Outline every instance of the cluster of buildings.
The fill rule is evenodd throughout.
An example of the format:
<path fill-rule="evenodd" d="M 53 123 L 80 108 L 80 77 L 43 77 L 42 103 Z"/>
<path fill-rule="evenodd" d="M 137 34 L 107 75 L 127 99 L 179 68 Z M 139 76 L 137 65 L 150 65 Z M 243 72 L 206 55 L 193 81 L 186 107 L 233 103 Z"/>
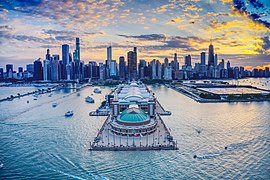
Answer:
<path fill-rule="evenodd" d="M 232 67 L 229 61 L 225 62 L 223 58 L 220 62 L 218 59 L 218 55 L 214 53 L 214 47 L 212 43 L 209 45 L 208 60 L 206 65 L 206 53 L 202 51 L 200 58 L 200 62 L 192 66 L 192 59 L 191 55 L 185 56 L 184 63 L 180 69 L 180 66 L 176 52 L 172 61 L 170 63 L 168 58 L 165 58 L 163 63 L 156 59 L 149 62 L 143 59 L 137 60 L 137 47 L 127 53 L 126 61 L 124 56 L 120 56 L 118 62 L 112 59 L 112 46 L 107 47 L 107 58 L 104 63 L 102 62 L 90 61 L 86 64 L 81 58 L 80 43 L 80 39 L 76 37 L 76 47 L 72 55 L 68 44 L 62 44 L 62 55 L 60 60 L 60 54 L 50 54 L 50 50 L 48 48 L 44 61 L 40 58 L 31 63 L 26 65 L 26 69 L 24 71 L 23 67 L 19 67 L 17 72 L 14 70 L 12 64 L 7 64 L 5 72 L 4 68 L 0 68 L 0 80 L 11 80 L 13 79 L 20 80 L 51 81 L 80 80 L 86 79 L 99 80 L 114 79 L 118 80 L 155 79 L 173 80 L 192 79 L 208 79 L 206 78 L 216 79 L 223 78 L 221 79 L 231 78 L 235 79 L 249 77 L 270 77 L 269 68 L 261 69 L 254 69 L 251 71 L 245 70 L 244 67 Z"/>

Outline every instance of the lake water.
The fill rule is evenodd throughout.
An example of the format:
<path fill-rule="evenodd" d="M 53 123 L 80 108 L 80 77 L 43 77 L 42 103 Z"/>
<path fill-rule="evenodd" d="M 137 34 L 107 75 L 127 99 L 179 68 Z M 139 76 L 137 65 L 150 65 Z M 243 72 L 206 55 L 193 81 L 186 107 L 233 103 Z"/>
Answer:
<path fill-rule="evenodd" d="M 161 86 L 150 86 L 165 109 L 172 112 L 172 116 L 162 117 L 178 144 L 179 150 L 175 151 L 117 152 L 88 152 L 89 142 L 93 140 L 106 117 L 91 117 L 87 114 L 98 107 L 106 94 L 110 92 L 110 88 L 102 88 L 102 94 L 93 94 L 96 103 L 92 104 L 85 103 L 84 98 L 93 93 L 94 87 L 88 87 L 81 91 L 81 96 L 77 96 L 75 90 L 63 90 L 53 93 L 52 98 L 45 94 L 34 101 L 32 96 L 25 97 L 0 103 L 0 160 L 4 165 L 0 170 L 0 179 L 38 179 L 42 178 L 67 179 L 270 179 L 270 102 L 234 103 L 218 103 L 201 104 L 171 89 Z M 74 117 L 64 118 L 64 113 L 69 110 L 74 110 Z M 10 92 L 1 87 L 1 96 L 9 96 Z M 53 102 L 59 103 L 56 108 L 51 107 Z M 202 130 L 199 135 L 197 129 Z M 198 158 L 192 158 L 196 154 Z"/>

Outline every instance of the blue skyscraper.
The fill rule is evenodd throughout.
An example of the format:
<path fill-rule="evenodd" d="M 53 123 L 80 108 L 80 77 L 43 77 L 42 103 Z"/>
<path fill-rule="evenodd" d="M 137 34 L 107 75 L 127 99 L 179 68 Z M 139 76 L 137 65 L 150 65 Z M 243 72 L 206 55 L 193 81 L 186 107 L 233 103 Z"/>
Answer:
<path fill-rule="evenodd" d="M 120 56 L 119 59 L 119 78 L 121 79 L 125 79 L 126 77 L 126 63 L 124 57 L 125 56 Z"/>
<path fill-rule="evenodd" d="M 43 80 L 43 76 L 42 63 L 40 58 L 35 61 L 34 62 L 34 78 L 33 76 L 34 80 Z"/>
<path fill-rule="evenodd" d="M 208 61 L 208 67 L 213 66 L 215 65 L 214 60 L 215 60 L 214 53 L 214 46 L 212 45 L 212 41 L 211 44 L 209 46 Z"/>
<path fill-rule="evenodd" d="M 79 61 L 80 59 L 80 41 L 79 37 L 76 37 L 76 47 L 77 57 Z"/>
<path fill-rule="evenodd" d="M 65 44 L 63 45 L 62 46 L 62 54 L 63 70 L 63 79 L 66 79 L 67 78 L 67 74 L 66 67 L 69 63 L 70 58 L 69 57 L 69 45 Z"/>

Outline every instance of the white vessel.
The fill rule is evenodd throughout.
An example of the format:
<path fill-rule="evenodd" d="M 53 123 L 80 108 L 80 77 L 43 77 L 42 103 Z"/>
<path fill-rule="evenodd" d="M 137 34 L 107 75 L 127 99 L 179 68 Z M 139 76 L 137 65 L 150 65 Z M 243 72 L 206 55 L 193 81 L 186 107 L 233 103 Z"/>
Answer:
<path fill-rule="evenodd" d="M 94 103 L 94 99 L 91 97 L 89 96 L 85 98 L 85 102 L 92 103 Z"/>
<path fill-rule="evenodd" d="M 101 89 L 99 88 L 95 88 L 94 91 L 94 93 L 101 93 Z"/>
<path fill-rule="evenodd" d="M 65 117 L 68 117 L 73 116 L 73 111 L 69 111 L 65 113 Z"/>
<path fill-rule="evenodd" d="M 55 101 L 55 103 L 52 103 L 52 107 L 56 107 L 58 105 Z"/>

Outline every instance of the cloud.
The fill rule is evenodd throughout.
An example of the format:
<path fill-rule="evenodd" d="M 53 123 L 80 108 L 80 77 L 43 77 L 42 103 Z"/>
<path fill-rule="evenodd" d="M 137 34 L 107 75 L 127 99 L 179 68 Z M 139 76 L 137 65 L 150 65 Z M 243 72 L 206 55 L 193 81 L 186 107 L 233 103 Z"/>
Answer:
<path fill-rule="evenodd" d="M 243 16 L 247 16 L 246 15 L 252 20 L 263 25 L 268 28 L 270 28 L 270 11 L 269 13 L 270 4 L 265 1 L 253 0 L 249 0 L 250 3 L 248 3 L 244 0 L 233 0 L 233 10 L 235 10 L 242 14 Z M 266 19 L 262 19 L 262 16 L 266 16 L 267 17 Z M 261 12 L 264 12 L 262 15 Z M 263 4 L 266 3 L 265 5 Z M 268 8 L 268 12 L 267 10 Z"/>
<path fill-rule="evenodd" d="M 152 40 L 156 41 L 161 40 L 165 40 L 166 38 L 167 37 L 163 34 L 153 34 L 141 35 L 135 36 L 137 35 L 123 35 L 119 34 L 118 36 L 128 38 L 141 39 L 139 40 L 154 41 Z"/>

